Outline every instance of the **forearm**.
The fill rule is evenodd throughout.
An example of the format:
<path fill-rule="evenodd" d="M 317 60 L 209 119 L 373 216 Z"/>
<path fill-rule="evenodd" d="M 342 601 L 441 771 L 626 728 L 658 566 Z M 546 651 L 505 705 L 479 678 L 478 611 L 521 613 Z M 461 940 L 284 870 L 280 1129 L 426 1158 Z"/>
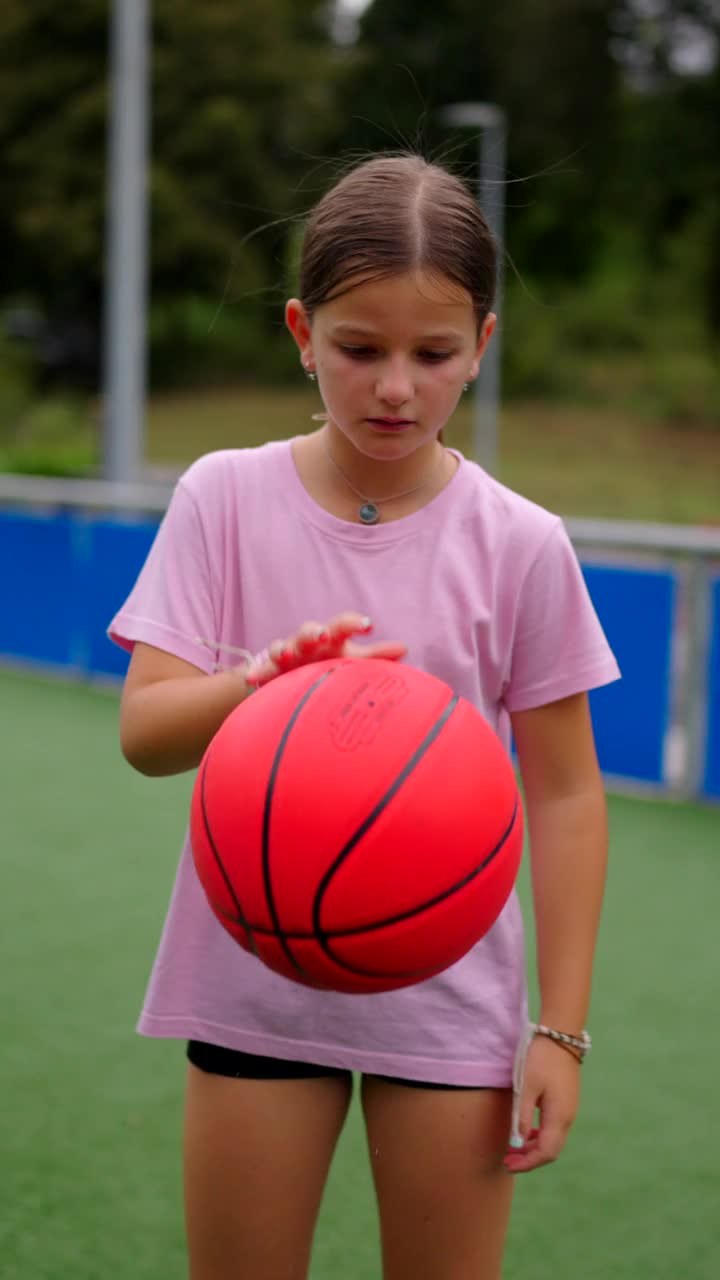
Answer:
<path fill-rule="evenodd" d="M 605 884 L 608 840 L 606 805 L 600 778 L 571 797 L 539 800 L 528 810 L 540 999 L 539 1020 L 550 1027 L 576 1034 L 585 1026 L 590 1000 L 593 963 Z"/>
<path fill-rule="evenodd" d="M 159 681 L 135 690 L 123 701 L 120 730 L 122 751 L 129 763 L 140 772 L 149 776 L 166 776 L 197 768 L 209 743 L 228 715 L 247 697 L 250 689 L 238 672 L 226 672 L 209 676 L 198 673 L 197 678 L 173 678 Z"/>

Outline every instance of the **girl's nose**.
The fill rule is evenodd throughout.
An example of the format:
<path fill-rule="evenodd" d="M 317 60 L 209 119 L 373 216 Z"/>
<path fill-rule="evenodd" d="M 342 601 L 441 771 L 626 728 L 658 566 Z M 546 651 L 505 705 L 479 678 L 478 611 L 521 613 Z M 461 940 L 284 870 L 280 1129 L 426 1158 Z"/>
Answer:
<path fill-rule="evenodd" d="M 383 370 L 378 379 L 376 394 L 380 400 L 397 408 L 412 398 L 413 390 L 413 385 L 409 370 L 405 362 L 396 361 L 388 364 Z"/>

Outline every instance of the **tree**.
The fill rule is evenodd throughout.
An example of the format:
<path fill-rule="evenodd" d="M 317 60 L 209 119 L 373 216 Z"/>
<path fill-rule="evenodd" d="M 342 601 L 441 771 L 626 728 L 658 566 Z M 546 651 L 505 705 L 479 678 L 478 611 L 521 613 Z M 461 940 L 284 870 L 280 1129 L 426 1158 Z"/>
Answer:
<path fill-rule="evenodd" d="M 448 146 L 448 129 L 440 123 L 438 108 L 451 101 L 492 100 L 504 108 L 510 121 L 508 212 L 513 243 L 539 273 L 581 272 L 592 255 L 593 227 L 599 225 L 617 121 L 615 108 L 619 73 L 609 49 L 608 4 L 603 0 L 507 0 L 503 5 L 481 6 L 474 0 L 449 0 L 442 6 L 428 0 L 376 0 L 361 20 L 361 47 L 365 62 L 344 90 L 349 112 L 354 118 L 344 141 L 360 147 L 419 145 L 429 152 Z M 461 149 L 458 160 L 472 172 L 474 145 Z"/>
<path fill-rule="evenodd" d="M 703 299 L 704 315 L 712 333 L 720 334 L 720 172 L 717 161 L 720 150 L 720 0 L 624 0 L 615 7 L 613 50 L 626 71 L 629 87 L 623 104 L 626 126 L 617 186 L 618 204 L 629 204 L 642 229 L 646 253 L 655 266 L 662 265 L 664 248 L 683 234 L 694 243 L 688 256 L 695 265 L 694 278 L 687 283 Z"/>
<path fill-rule="evenodd" d="M 306 153 L 322 148 L 333 123 L 336 81 L 342 69 L 323 23 L 325 4 L 296 0 L 154 0 L 152 76 L 152 289 L 155 297 L 197 292 L 220 297 L 231 260 L 243 291 L 268 286 L 277 272 L 278 235 L 247 240 L 265 224 L 290 213 L 298 201 L 293 186 L 307 167 Z M 0 152 L 3 170 L 2 229 L 4 238 L 0 295 L 27 293 L 53 308 L 97 314 L 102 289 L 107 105 L 109 0 L 79 0 L 59 5 L 53 0 L 4 0 L 0 10 Z"/>

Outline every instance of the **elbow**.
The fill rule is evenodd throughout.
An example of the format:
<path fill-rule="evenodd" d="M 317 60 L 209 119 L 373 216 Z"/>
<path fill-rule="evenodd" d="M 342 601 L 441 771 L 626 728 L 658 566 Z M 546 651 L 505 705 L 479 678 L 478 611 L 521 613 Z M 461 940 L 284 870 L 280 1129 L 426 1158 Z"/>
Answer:
<path fill-rule="evenodd" d="M 167 768 L 167 761 L 164 754 L 153 739 L 153 735 L 144 729 L 142 717 L 130 715 L 127 709 L 123 707 L 120 718 L 120 745 L 122 754 L 125 760 L 134 770 L 147 777 L 159 777 L 175 771 Z"/>
<path fill-rule="evenodd" d="M 162 776 L 163 770 L 155 754 L 134 734 L 121 731 L 120 742 L 122 754 L 125 760 L 134 770 L 147 777 L 153 777 Z"/>
<path fill-rule="evenodd" d="M 193 767 L 195 762 L 179 756 L 174 748 L 164 749 L 150 736 L 123 726 L 120 735 L 120 743 L 122 754 L 127 763 L 137 772 L 146 777 L 155 778 L 172 776 L 185 772 Z"/>

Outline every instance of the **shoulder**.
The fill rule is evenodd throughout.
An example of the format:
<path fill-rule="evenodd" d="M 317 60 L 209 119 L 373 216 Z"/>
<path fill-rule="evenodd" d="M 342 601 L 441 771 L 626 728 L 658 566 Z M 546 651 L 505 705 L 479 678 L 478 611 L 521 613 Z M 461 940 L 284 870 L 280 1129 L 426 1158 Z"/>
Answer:
<path fill-rule="evenodd" d="M 178 488 L 186 493 L 202 508 L 221 500 L 227 495 L 239 495 L 243 488 L 261 482 L 266 476 L 277 475 L 278 464 L 284 455 L 290 455 L 291 441 L 274 441 L 255 448 L 218 450 L 204 455 L 193 462 L 179 477 Z"/>
<path fill-rule="evenodd" d="M 496 556 L 506 556 L 515 561 L 518 569 L 522 562 L 527 566 L 540 555 L 554 546 L 568 541 L 564 524 L 560 516 L 506 486 L 481 468 L 477 463 L 464 458 L 462 464 L 464 475 L 463 502 L 460 514 L 467 533 Z"/>

